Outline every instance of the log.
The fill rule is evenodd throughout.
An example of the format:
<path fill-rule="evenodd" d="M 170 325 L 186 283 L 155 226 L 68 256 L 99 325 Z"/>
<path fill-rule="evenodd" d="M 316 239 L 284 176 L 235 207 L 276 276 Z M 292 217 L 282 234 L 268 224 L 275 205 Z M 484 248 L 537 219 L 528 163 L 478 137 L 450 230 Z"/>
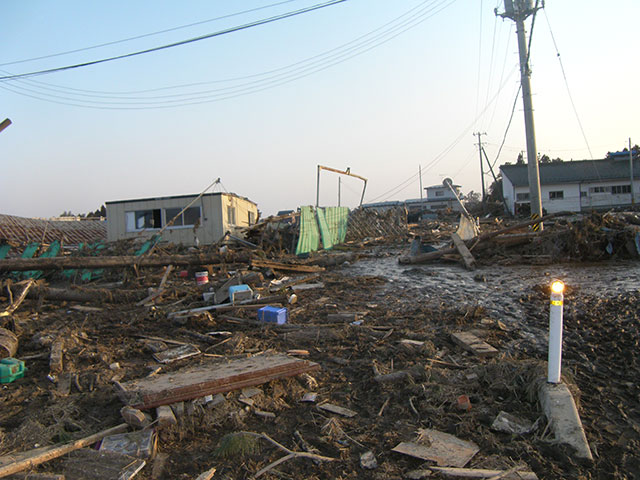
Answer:
<path fill-rule="evenodd" d="M 251 259 L 251 265 L 254 267 L 270 268 L 274 270 L 313 273 L 320 272 L 325 270 L 323 267 L 311 265 L 292 264 L 288 264 L 277 262 L 258 259 Z"/>
<path fill-rule="evenodd" d="M 27 295 L 28 298 L 35 299 L 42 297 L 47 300 L 56 301 L 86 302 L 103 303 L 132 303 L 140 300 L 146 297 L 148 293 L 147 290 L 114 290 L 90 288 L 71 288 L 67 289 L 46 287 L 47 286 L 32 286 Z M 11 286 L 12 292 L 15 291 L 15 286 Z"/>
<path fill-rule="evenodd" d="M 460 254 L 467 270 L 475 270 L 475 260 L 473 256 L 469 250 L 466 245 L 462 240 L 457 233 L 452 233 L 451 238 L 453 242 L 455 247 Z"/>
<path fill-rule="evenodd" d="M 110 435 L 127 432 L 128 424 L 124 423 L 114 427 L 110 428 L 89 436 L 63 445 L 46 447 L 40 448 L 19 454 L 0 457 L 0 479 L 9 475 L 20 472 L 67 454 L 71 452 L 91 445 Z"/>
<path fill-rule="evenodd" d="M 217 253 L 213 254 L 208 254 L 183 255 L 123 256 L 106 256 L 88 257 L 72 256 L 47 258 L 17 259 L 8 259 L 0 260 L 0 271 L 57 270 L 65 269 L 98 268 L 107 268 L 138 267 L 161 267 L 169 265 L 177 266 L 204 265 L 227 263 L 248 263 L 250 256 L 246 253 L 230 254 L 222 255 Z"/>

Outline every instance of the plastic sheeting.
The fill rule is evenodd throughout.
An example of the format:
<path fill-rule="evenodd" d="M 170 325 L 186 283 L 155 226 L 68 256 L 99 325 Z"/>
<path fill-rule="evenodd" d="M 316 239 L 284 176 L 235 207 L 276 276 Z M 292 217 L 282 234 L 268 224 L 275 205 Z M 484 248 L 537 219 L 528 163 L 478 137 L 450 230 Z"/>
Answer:
<path fill-rule="evenodd" d="M 322 237 L 322 241 L 324 249 L 330 249 L 336 245 L 344 242 L 346 236 L 349 211 L 348 207 L 328 207 L 326 208 L 318 208 L 317 213 L 320 230 Z"/>
<path fill-rule="evenodd" d="M 300 222 L 300 232 L 296 251 L 296 255 L 308 254 L 313 251 L 317 251 L 319 247 L 320 236 L 315 213 L 312 206 L 301 207 Z"/>

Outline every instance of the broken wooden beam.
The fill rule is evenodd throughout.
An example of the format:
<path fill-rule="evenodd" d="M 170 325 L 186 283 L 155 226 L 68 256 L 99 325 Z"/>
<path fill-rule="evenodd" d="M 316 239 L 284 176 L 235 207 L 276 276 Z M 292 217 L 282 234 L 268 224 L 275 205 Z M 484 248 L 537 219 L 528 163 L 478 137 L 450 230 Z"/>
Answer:
<path fill-rule="evenodd" d="M 18 259 L 6 259 L 0 260 L 0 271 L 57 270 L 55 269 L 105 268 L 140 267 L 161 267 L 169 265 L 179 266 L 200 265 L 209 265 L 225 263 L 247 263 L 250 256 L 246 253 L 241 252 L 236 254 L 217 254 L 168 255 L 136 256 L 73 256 L 46 258 Z"/>
<path fill-rule="evenodd" d="M 131 381 L 117 385 L 119 396 L 123 402 L 136 408 L 146 409 L 174 403 L 262 384 L 277 379 L 293 376 L 320 368 L 317 363 L 290 357 L 280 354 L 274 355 L 263 355 L 226 362 L 209 362 L 190 368 Z"/>
<path fill-rule="evenodd" d="M 465 266 L 467 270 L 475 270 L 476 266 L 474 257 L 469 250 L 458 234 L 454 232 L 450 235 L 455 247 L 461 256 Z"/>
<path fill-rule="evenodd" d="M 498 478 L 506 480 L 538 480 L 537 476 L 534 472 L 517 469 L 510 472 L 509 470 L 498 470 L 467 468 L 445 467 L 430 466 L 429 469 L 446 476 L 461 478 L 470 478 L 485 479 Z"/>
<path fill-rule="evenodd" d="M 455 333 L 452 333 L 451 336 L 454 342 L 471 352 L 480 357 L 496 355 L 498 350 L 475 335 L 469 332 L 459 332 Z"/>
<path fill-rule="evenodd" d="M 149 291 L 145 290 L 126 290 L 122 289 L 116 290 L 77 287 L 67 288 L 54 288 L 41 285 L 34 285 L 28 292 L 27 297 L 33 299 L 45 298 L 45 300 L 56 301 L 86 302 L 95 303 L 134 303 L 146 297 Z M 14 291 L 15 285 L 10 288 Z"/>
<path fill-rule="evenodd" d="M 272 270 L 276 270 L 298 272 L 304 272 L 313 273 L 320 272 L 325 270 L 323 267 L 311 265 L 292 264 L 288 264 L 277 262 L 258 259 L 253 258 L 251 261 L 251 266 L 255 267 L 264 268 L 271 268 Z"/>
<path fill-rule="evenodd" d="M 0 457 L 0 478 L 32 468 L 35 466 L 65 455 L 71 452 L 91 445 L 110 435 L 127 432 L 128 424 L 124 423 L 115 427 L 107 429 L 97 433 L 62 445 L 43 447 L 29 451 Z"/>

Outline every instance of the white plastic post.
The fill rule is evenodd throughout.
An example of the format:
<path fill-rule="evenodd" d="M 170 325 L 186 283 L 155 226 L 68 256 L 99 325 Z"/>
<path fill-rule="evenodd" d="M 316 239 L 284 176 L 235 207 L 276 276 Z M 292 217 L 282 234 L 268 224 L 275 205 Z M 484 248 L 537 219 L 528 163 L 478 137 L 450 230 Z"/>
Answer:
<path fill-rule="evenodd" d="M 560 383 L 561 373 L 562 347 L 563 315 L 563 296 L 564 284 L 561 282 L 553 282 L 550 300 L 550 318 L 549 335 L 548 358 L 548 383 Z"/>

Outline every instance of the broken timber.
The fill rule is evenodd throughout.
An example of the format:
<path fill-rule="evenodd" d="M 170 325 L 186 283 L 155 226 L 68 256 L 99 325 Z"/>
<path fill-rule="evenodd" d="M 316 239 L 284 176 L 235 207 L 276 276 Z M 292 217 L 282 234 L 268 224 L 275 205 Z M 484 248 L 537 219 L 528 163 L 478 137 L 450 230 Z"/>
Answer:
<path fill-rule="evenodd" d="M 301 272 L 313 273 L 320 272 L 325 270 L 323 267 L 311 265 L 292 264 L 288 264 L 264 260 L 258 259 L 251 259 L 251 266 L 255 267 L 266 268 L 270 268 L 274 270 Z"/>
<path fill-rule="evenodd" d="M 460 254 L 467 270 L 474 270 L 476 266 L 474 257 L 469 250 L 466 245 L 462 240 L 457 233 L 452 233 L 451 238 L 456 248 Z"/>
<path fill-rule="evenodd" d="M 125 423 L 84 438 L 66 444 L 55 446 L 43 447 L 22 453 L 8 455 L 0 458 L 0 478 L 25 470 L 54 459 L 76 450 L 86 447 L 95 443 L 107 436 L 127 431 L 128 425 Z"/>
<path fill-rule="evenodd" d="M 467 332 L 460 332 L 456 333 L 452 333 L 451 336 L 454 341 L 465 349 L 480 357 L 487 356 L 491 356 L 497 354 L 498 350 L 471 333 Z"/>
<path fill-rule="evenodd" d="M 42 285 L 34 285 L 27 293 L 27 298 L 36 299 L 43 298 L 47 300 L 56 301 L 88 302 L 103 303 L 126 303 L 135 302 L 147 296 L 148 292 L 145 290 L 112 290 L 106 289 L 74 287 L 70 288 L 53 288 Z M 12 293 L 16 287 L 11 285 Z"/>
<path fill-rule="evenodd" d="M 99 256 L 95 257 L 73 256 L 45 258 L 19 259 L 8 259 L 0 260 L 0 271 L 16 271 L 43 270 L 91 268 L 118 268 L 135 266 L 140 267 L 160 267 L 169 265 L 178 266 L 201 265 L 228 263 L 245 263 L 249 261 L 249 255 L 244 253 L 220 255 L 215 254 L 177 255 L 155 255 L 142 257 L 136 256 Z"/>
<path fill-rule="evenodd" d="M 506 480 L 510 479 L 515 480 L 538 480 L 537 475 L 533 472 L 529 471 L 515 470 L 511 472 L 500 470 L 477 469 L 463 468 L 430 466 L 429 469 L 437 473 L 447 476 L 462 478 L 476 478 L 485 479 L 498 478 Z"/>
<path fill-rule="evenodd" d="M 521 223 L 499 230 L 481 235 L 470 241 L 476 244 L 486 241 L 503 234 L 510 232 L 560 216 L 567 215 L 567 212 L 560 212 L 540 217 L 542 218 Z M 424 263 L 441 258 L 447 255 L 458 253 L 458 249 L 454 246 L 449 248 L 443 248 L 439 250 L 411 256 L 403 256 L 398 259 L 400 264 L 411 264 Z"/>
<path fill-rule="evenodd" d="M 277 355 L 263 355 L 226 362 L 210 362 L 192 368 L 131 381 L 117 385 L 119 390 L 118 394 L 123 402 L 136 408 L 145 409 L 239 389 L 262 384 L 277 379 L 293 376 L 320 368 L 316 363 L 279 354 Z"/>

